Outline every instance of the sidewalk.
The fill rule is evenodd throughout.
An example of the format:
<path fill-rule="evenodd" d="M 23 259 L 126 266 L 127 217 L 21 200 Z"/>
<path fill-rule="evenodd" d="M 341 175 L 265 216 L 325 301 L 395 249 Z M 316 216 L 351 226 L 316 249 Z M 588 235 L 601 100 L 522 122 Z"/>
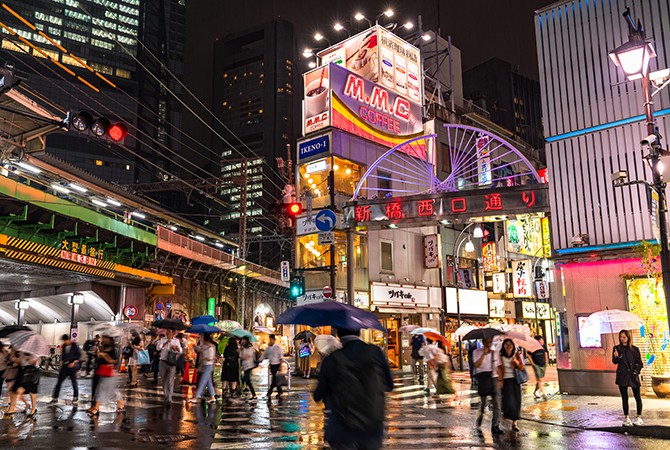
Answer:
<path fill-rule="evenodd" d="M 613 432 L 632 435 L 666 439 L 670 439 L 670 399 L 660 399 L 653 394 L 643 395 L 643 412 L 644 426 L 638 427 L 622 427 L 623 417 L 622 406 L 620 397 L 610 396 L 564 395 L 559 392 L 556 366 L 550 366 L 547 370 L 545 381 L 545 389 L 547 393 L 551 394 L 547 400 L 538 400 L 533 397 L 534 386 L 534 377 L 532 373 L 529 383 L 524 386 L 522 404 L 522 419 L 565 427 Z M 470 384 L 469 373 L 457 372 L 453 374 L 454 381 L 466 384 Z M 635 401 L 631 394 L 629 401 L 631 417 L 635 418 Z"/>

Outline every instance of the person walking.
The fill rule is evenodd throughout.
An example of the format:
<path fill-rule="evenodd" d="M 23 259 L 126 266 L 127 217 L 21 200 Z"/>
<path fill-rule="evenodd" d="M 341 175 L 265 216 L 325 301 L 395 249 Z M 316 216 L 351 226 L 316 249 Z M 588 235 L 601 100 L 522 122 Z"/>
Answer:
<path fill-rule="evenodd" d="M 92 370 L 94 373 L 98 350 L 100 342 L 100 336 L 96 335 L 94 339 L 87 340 L 84 344 L 83 349 L 87 356 L 85 368 L 85 376 L 90 378 Z"/>
<path fill-rule="evenodd" d="M 237 386 L 240 375 L 238 343 L 236 337 L 231 337 L 228 342 L 224 351 L 221 375 L 222 387 L 222 393 L 224 396 L 237 397 Z"/>
<path fill-rule="evenodd" d="M 216 361 L 216 345 L 211 336 L 211 334 L 205 334 L 203 338 L 203 343 L 197 347 L 197 351 L 199 355 L 198 372 L 198 383 L 195 396 L 194 398 L 189 400 L 190 403 L 197 403 L 201 401 L 204 390 L 206 387 L 208 389 L 209 397 L 208 403 L 214 403 L 216 400 L 215 396 L 215 391 L 212 378 L 213 369 Z"/>
<path fill-rule="evenodd" d="M 73 389 L 73 399 L 72 401 L 75 406 L 78 402 L 78 391 L 77 375 L 80 368 L 81 352 L 77 344 L 72 341 L 69 335 L 65 334 L 61 337 L 62 342 L 63 340 L 61 359 L 61 367 L 59 373 L 58 380 L 53 393 L 53 397 L 50 403 L 57 403 L 62 385 L 65 379 L 69 378 L 71 381 Z"/>
<path fill-rule="evenodd" d="M 175 336 L 175 328 L 168 328 L 165 335 L 158 342 L 156 347 L 159 354 L 159 370 L 162 382 L 164 395 L 164 402 L 165 406 L 170 406 L 172 402 L 172 397 L 175 385 L 176 367 L 179 357 L 183 352 L 180 341 Z"/>
<path fill-rule="evenodd" d="M 251 378 L 251 374 L 253 370 L 258 364 L 256 351 L 252 344 L 250 343 L 248 338 L 245 337 L 240 340 L 240 357 L 243 374 L 243 381 L 245 385 L 249 390 L 251 395 L 250 399 L 253 400 L 257 399 L 256 393 Z"/>
<path fill-rule="evenodd" d="M 158 384 L 159 362 L 160 358 L 160 353 L 157 349 L 157 344 L 161 336 L 155 336 L 147 347 L 147 349 L 149 352 L 151 363 L 151 371 L 153 374 L 153 381 L 152 383 L 154 386 Z"/>
<path fill-rule="evenodd" d="M 188 347 L 188 343 L 183 333 L 178 333 L 176 338 L 179 342 L 183 352 L 179 355 L 176 367 L 177 381 L 177 387 L 181 384 L 185 376 L 188 380 L 188 375 L 186 372 L 186 367 Z"/>
<path fill-rule="evenodd" d="M 27 411 L 28 405 L 25 399 L 24 395 L 29 394 L 31 401 L 30 412 L 27 417 L 33 419 L 37 416 L 37 394 L 39 386 L 40 376 L 40 371 L 39 367 L 40 361 L 40 357 L 29 353 L 19 352 L 15 354 L 15 361 L 19 367 L 17 374 L 10 389 L 10 404 L 7 411 L 4 415 L 3 419 L 12 419 L 15 413 L 16 403 L 20 396 L 26 406 Z"/>
<path fill-rule="evenodd" d="M 94 401 L 90 409 L 86 412 L 94 416 L 99 415 L 100 405 L 105 402 L 116 401 L 116 413 L 125 412 L 125 401 L 119 397 L 118 383 L 115 374 L 114 367 L 118 358 L 113 338 L 107 336 L 103 336 L 100 344 L 96 366 L 96 372 L 99 377 L 99 380 Z"/>
<path fill-rule="evenodd" d="M 419 384 L 423 384 L 424 378 L 424 365 L 423 356 L 420 355 L 420 351 L 425 344 L 423 335 L 416 334 L 412 336 L 411 343 L 411 360 L 415 378 Z"/>
<path fill-rule="evenodd" d="M 640 372 L 644 366 L 641 359 L 641 355 L 638 347 L 634 346 L 632 342 L 632 334 L 630 330 L 621 330 L 619 333 L 619 345 L 614 347 L 612 357 L 612 363 L 617 365 L 616 376 L 615 382 L 619 387 L 620 394 L 621 394 L 624 417 L 623 427 L 626 427 L 643 425 L 642 412 L 643 406 L 641 396 Z M 629 415 L 629 407 L 628 388 L 631 387 L 636 403 L 637 418 L 632 422 Z"/>
<path fill-rule="evenodd" d="M 267 395 L 267 401 L 270 402 L 272 393 L 276 386 L 278 393 L 276 398 L 280 398 L 283 392 L 282 390 L 282 386 L 277 384 L 277 374 L 279 370 L 283 356 L 283 353 L 280 345 L 276 343 L 276 338 L 274 334 L 269 334 L 269 345 L 263 353 L 259 361 L 262 361 L 268 359 L 270 368 L 271 378 L 271 383 Z"/>
<path fill-rule="evenodd" d="M 540 334 L 534 337 L 543 348 L 530 353 L 532 366 L 536 379 L 536 386 L 533 394 L 535 398 L 547 398 L 546 392 L 544 391 L 543 380 L 546 374 L 546 370 L 549 358 L 548 357 L 548 351 L 544 339 Z"/>
<path fill-rule="evenodd" d="M 483 416 L 486 406 L 488 397 L 491 397 L 493 405 L 493 413 L 491 429 L 493 434 L 501 434 L 502 432 L 499 427 L 501 403 L 500 397 L 499 374 L 497 368 L 500 364 L 499 360 L 500 356 L 495 354 L 492 349 L 492 338 L 483 339 L 483 347 L 473 350 L 473 358 L 475 370 L 475 375 L 478 381 L 477 386 L 480 402 L 479 414 L 476 423 L 476 428 L 480 428 L 483 420 Z"/>
<path fill-rule="evenodd" d="M 10 354 L 8 348 L 0 340 L 0 398 L 2 398 L 2 391 L 5 379 L 4 376 L 10 362 L 9 359 Z"/>
<path fill-rule="evenodd" d="M 301 341 L 299 348 L 299 355 L 300 370 L 303 374 L 303 378 L 308 379 L 310 378 L 311 370 L 311 363 L 310 358 L 314 351 L 314 347 L 311 341 L 311 338 L 307 337 Z"/>
<path fill-rule="evenodd" d="M 437 388 L 436 381 L 437 383 L 437 370 L 438 362 L 436 358 L 438 357 L 439 350 L 431 339 L 427 339 L 427 343 L 419 351 L 419 355 L 423 358 L 423 362 L 425 362 L 427 370 L 427 381 L 425 390 L 427 396 L 430 392 L 431 385 L 432 387 Z"/>
<path fill-rule="evenodd" d="M 377 346 L 363 342 L 359 337 L 359 330 L 336 329 L 343 348 L 334 351 L 322 361 L 317 388 L 312 394 L 315 401 L 323 401 L 330 413 L 327 417 L 324 438 L 333 450 L 358 449 L 376 450 L 382 448 L 385 412 L 385 393 L 393 390 L 393 380 L 386 357 Z"/>
<path fill-rule="evenodd" d="M 129 345 L 132 349 L 132 353 L 129 359 L 128 363 L 129 367 L 130 379 L 128 383 L 129 387 L 138 387 L 138 352 L 144 350 L 143 342 L 141 338 L 138 333 L 133 333 L 133 334 L 130 340 Z"/>
<path fill-rule="evenodd" d="M 524 370 L 524 365 L 520 350 L 518 352 L 512 339 L 504 339 L 500 353 L 500 362 L 497 368 L 499 379 L 502 380 L 502 409 L 504 417 L 512 421 L 512 431 L 519 432 L 518 421 L 520 417 L 521 403 L 521 385 L 517 382 L 515 370 Z"/>

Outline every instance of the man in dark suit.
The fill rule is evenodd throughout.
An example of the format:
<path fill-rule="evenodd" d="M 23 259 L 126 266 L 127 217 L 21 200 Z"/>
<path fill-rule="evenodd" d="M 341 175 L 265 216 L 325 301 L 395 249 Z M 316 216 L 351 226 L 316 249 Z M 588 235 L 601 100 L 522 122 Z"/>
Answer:
<path fill-rule="evenodd" d="M 81 352 L 77 344 L 71 340 L 70 336 L 65 334 L 60 338 L 63 342 L 62 349 L 61 366 L 58 379 L 51 402 L 52 403 L 57 403 L 63 381 L 67 378 L 70 378 L 73 388 L 73 404 L 76 405 L 78 401 L 78 392 L 77 375 L 78 371 L 81 366 Z"/>
<path fill-rule="evenodd" d="M 369 450 L 378 449 L 382 447 L 384 428 L 383 418 L 385 414 L 384 393 L 393 390 L 393 381 L 388 363 L 382 351 L 377 347 L 363 342 L 359 337 L 359 331 L 338 329 L 337 333 L 344 347 L 324 359 L 321 368 L 318 385 L 313 395 L 315 401 L 323 401 L 327 409 L 331 410 L 325 429 L 325 439 L 334 450 L 364 449 Z M 341 401 L 339 395 L 341 389 L 347 389 L 343 381 L 343 371 L 352 369 L 354 367 L 362 372 L 369 373 L 379 378 L 370 384 L 376 387 L 377 392 L 371 392 L 364 394 L 371 396 L 380 396 L 379 401 L 372 401 L 371 406 L 376 409 L 367 413 L 366 419 L 375 418 L 366 430 L 353 429 L 351 423 L 338 408 Z"/>

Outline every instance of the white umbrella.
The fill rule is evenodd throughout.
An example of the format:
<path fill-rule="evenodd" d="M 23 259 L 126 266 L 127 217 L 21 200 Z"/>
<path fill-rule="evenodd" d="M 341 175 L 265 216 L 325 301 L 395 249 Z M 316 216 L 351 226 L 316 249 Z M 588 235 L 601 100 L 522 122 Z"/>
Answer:
<path fill-rule="evenodd" d="M 592 313 L 582 325 L 582 330 L 587 329 L 599 332 L 600 334 L 617 333 L 622 330 L 631 330 L 640 328 L 645 323 L 642 319 L 636 315 L 628 311 L 613 309 L 608 309 Z"/>
<path fill-rule="evenodd" d="M 404 325 L 399 328 L 399 332 L 404 333 L 408 333 L 416 329 L 421 328 L 417 325 Z"/>
<path fill-rule="evenodd" d="M 230 331 L 236 329 L 241 329 L 243 328 L 241 324 L 235 321 L 231 320 L 222 320 L 218 322 L 217 321 L 216 326 L 219 328 L 224 331 Z"/>
<path fill-rule="evenodd" d="M 47 356 L 49 353 L 50 347 L 46 340 L 40 335 L 32 331 L 24 331 L 26 330 L 13 333 L 8 336 L 11 346 L 16 350 L 32 354 L 38 356 Z"/>
<path fill-rule="evenodd" d="M 458 338 L 461 338 L 471 331 L 476 329 L 479 328 L 470 324 L 463 324 L 457 328 L 452 334 L 452 338 L 457 338 L 454 340 L 458 340 Z"/>
<path fill-rule="evenodd" d="M 419 334 L 423 334 L 426 332 L 434 332 L 439 334 L 439 330 L 438 332 L 436 329 L 424 327 L 420 327 L 411 331 L 410 334 L 414 334 L 412 335 Z"/>
<path fill-rule="evenodd" d="M 342 348 L 341 342 L 335 337 L 331 335 L 319 335 L 314 338 L 314 343 L 318 351 L 324 356 L 328 355 L 334 351 Z"/>
<path fill-rule="evenodd" d="M 519 324 L 511 324 L 493 323 L 489 323 L 485 327 L 494 328 L 504 332 L 513 332 L 527 335 L 528 336 L 533 337 L 532 331 L 530 329 L 527 325 Z"/>
<path fill-rule="evenodd" d="M 92 328 L 93 335 L 107 336 L 112 338 L 119 337 L 123 336 L 127 331 L 110 323 L 103 323 L 97 325 Z"/>
<path fill-rule="evenodd" d="M 518 332 L 514 331 L 506 331 L 504 335 L 496 336 L 495 339 L 501 342 L 506 338 L 510 338 L 516 345 L 523 348 L 531 353 L 539 350 L 543 350 L 543 348 L 535 338 L 528 334 Z"/>

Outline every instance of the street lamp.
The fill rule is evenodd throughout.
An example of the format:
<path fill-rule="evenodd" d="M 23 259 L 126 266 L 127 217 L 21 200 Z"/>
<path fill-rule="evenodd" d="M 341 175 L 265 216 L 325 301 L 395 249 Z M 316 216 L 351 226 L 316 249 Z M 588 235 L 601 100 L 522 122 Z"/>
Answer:
<path fill-rule="evenodd" d="M 666 309 L 670 314 L 670 250 L 668 246 L 667 224 L 666 219 L 667 214 L 666 195 L 666 185 L 659 170 L 659 162 L 666 151 L 662 150 L 660 142 L 661 138 L 655 123 L 649 71 L 649 61 L 657 55 L 650 42 L 646 40 L 644 30 L 639 20 L 635 23 L 630 16 L 630 11 L 627 7 L 623 15 L 628 25 L 629 41 L 610 53 L 610 57 L 617 66 L 621 67 L 629 80 L 641 78 L 646 124 L 646 138 L 640 143 L 649 149 L 649 154 L 645 157 L 649 162 L 652 169 L 653 182 L 651 184 L 645 181 L 619 181 L 613 176 L 614 186 L 621 186 L 636 184 L 644 184 L 656 194 L 658 205 L 656 209 L 659 233 L 661 272 L 666 305 Z"/>
<path fill-rule="evenodd" d="M 328 44 L 329 47 L 331 44 L 331 43 L 325 36 L 318 32 L 314 34 L 313 38 L 318 42 L 325 40 Z"/>
<path fill-rule="evenodd" d="M 372 22 L 367 18 L 360 12 L 357 12 L 354 16 L 354 18 L 355 20 L 360 22 L 360 21 L 364 20 L 368 23 L 369 27 L 372 27 Z"/>
<path fill-rule="evenodd" d="M 345 31 L 349 37 L 351 36 L 349 30 L 344 27 L 341 23 L 337 22 L 333 25 L 333 29 L 338 32 L 343 31 Z"/>
<path fill-rule="evenodd" d="M 15 309 L 18 311 L 17 322 L 18 325 L 23 325 L 25 320 L 25 311 L 29 309 L 30 308 L 30 304 L 28 300 L 18 300 L 15 304 Z"/>

